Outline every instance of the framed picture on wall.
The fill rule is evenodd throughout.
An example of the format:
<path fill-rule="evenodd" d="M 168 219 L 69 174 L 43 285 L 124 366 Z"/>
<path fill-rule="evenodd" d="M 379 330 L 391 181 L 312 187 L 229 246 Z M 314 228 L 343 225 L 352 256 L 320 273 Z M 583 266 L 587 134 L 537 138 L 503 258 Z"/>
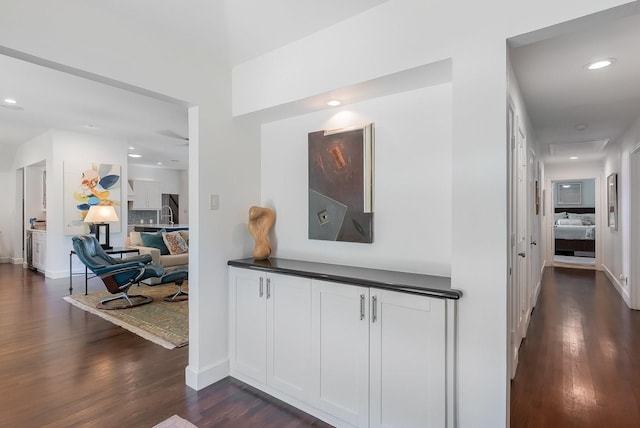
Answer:
<path fill-rule="evenodd" d="M 607 178 L 607 203 L 608 225 L 612 230 L 617 230 L 617 174 L 612 172 Z"/>
<path fill-rule="evenodd" d="M 557 185 L 557 206 L 568 205 L 582 205 L 582 183 L 576 182 L 562 182 Z"/>

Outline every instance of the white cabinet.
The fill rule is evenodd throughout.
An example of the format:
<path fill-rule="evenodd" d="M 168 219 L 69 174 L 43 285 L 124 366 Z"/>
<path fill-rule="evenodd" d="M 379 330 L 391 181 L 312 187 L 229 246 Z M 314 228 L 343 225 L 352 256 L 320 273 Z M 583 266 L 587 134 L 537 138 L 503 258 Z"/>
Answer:
<path fill-rule="evenodd" d="M 152 181 L 135 180 L 133 183 L 134 196 L 133 200 L 132 209 L 145 210 L 157 210 L 161 209 L 161 193 L 159 183 Z"/>
<path fill-rule="evenodd" d="M 232 372 L 242 378 L 247 377 L 276 390 L 306 401 L 311 390 L 311 280 L 290 276 L 264 273 L 242 269 L 231 269 L 230 306 L 231 314 L 230 361 Z"/>
<path fill-rule="evenodd" d="M 31 231 L 32 239 L 32 263 L 33 267 L 42 272 L 46 271 L 46 232 L 41 232 Z"/>
<path fill-rule="evenodd" d="M 313 320 L 312 329 L 314 389 L 314 406 L 354 426 L 368 426 L 369 394 L 369 305 L 369 288 L 314 280 L 312 288 L 313 292 Z"/>
<path fill-rule="evenodd" d="M 231 375 L 283 400 L 338 427 L 454 427 L 454 341 L 455 300 L 445 299 L 368 287 L 237 268 L 230 268 L 230 353 Z"/>
<path fill-rule="evenodd" d="M 377 289 L 371 289 L 370 343 L 370 427 L 401 427 L 405 428 L 420 427 L 446 427 L 446 325 L 445 300 Z"/>

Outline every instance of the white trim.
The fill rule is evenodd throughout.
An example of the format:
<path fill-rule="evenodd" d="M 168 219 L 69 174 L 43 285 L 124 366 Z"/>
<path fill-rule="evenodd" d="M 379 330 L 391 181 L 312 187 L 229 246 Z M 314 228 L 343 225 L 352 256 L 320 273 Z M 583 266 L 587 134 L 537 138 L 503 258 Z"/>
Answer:
<path fill-rule="evenodd" d="M 618 292 L 628 306 L 633 309 L 631 304 L 631 300 L 630 296 L 628 292 L 622 285 L 615 276 L 604 263 L 602 266 L 604 272 L 609 280 Z"/>
<path fill-rule="evenodd" d="M 6 263 L 10 263 L 10 258 L 8 257 L 0 257 L 0 264 Z"/>
<path fill-rule="evenodd" d="M 11 260 L 11 264 L 24 264 L 24 259 L 21 257 L 11 257 L 10 260 Z"/>
<path fill-rule="evenodd" d="M 636 184 L 640 175 L 640 143 L 631 151 L 629 158 L 630 187 L 629 192 L 629 235 L 630 241 L 628 258 L 629 264 L 628 281 L 630 298 L 628 305 L 633 309 L 640 309 L 640 271 L 636 262 L 640 255 L 640 227 L 637 227 L 640 221 L 640 188 Z"/>
<path fill-rule="evenodd" d="M 201 369 L 196 368 L 189 364 L 185 369 L 185 382 L 187 386 L 197 391 L 215 383 L 229 376 L 230 370 L 228 358 L 214 363 Z"/>

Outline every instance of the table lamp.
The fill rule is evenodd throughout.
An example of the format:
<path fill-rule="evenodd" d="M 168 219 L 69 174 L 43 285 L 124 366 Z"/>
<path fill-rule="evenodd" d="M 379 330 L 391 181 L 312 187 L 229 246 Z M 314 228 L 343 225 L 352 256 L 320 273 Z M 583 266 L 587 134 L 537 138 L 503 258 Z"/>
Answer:
<path fill-rule="evenodd" d="M 95 235 L 102 248 L 107 250 L 112 248 L 109 242 L 109 229 L 110 225 L 105 222 L 112 222 L 119 221 L 118 217 L 113 206 L 94 205 L 90 207 L 88 212 L 84 220 L 84 222 L 93 224 L 95 228 Z M 102 242 L 100 229 L 104 229 Z"/>

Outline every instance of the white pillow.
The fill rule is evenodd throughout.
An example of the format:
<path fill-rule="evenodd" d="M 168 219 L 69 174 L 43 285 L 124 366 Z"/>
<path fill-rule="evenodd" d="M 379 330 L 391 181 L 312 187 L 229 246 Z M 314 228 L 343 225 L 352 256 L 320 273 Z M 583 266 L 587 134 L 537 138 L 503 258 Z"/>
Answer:
<path fill-rule="evenodd" d="M 580 219 L 559 219 L 557 222 L 558 225 L 567 225 L 582 226 L 583 224 L 582 220 Z"/>
<path fill-rule="evenodd" d="M 582 214 L 574 213 L 569 213 L 568 216 L 569 219 L 579 219 L 581 220 L 583 225 L 594 225 L 595 223 L 595 214 L 593 213 L 586 213 Z"/>
<path fill-rule="evenodd" d="M 567 213 L 565 212 L 561 212 L 559 213 L 554 213 L 554 221 L 557 225 L 559 219 L 566 219 L 567 217 Z"/>

